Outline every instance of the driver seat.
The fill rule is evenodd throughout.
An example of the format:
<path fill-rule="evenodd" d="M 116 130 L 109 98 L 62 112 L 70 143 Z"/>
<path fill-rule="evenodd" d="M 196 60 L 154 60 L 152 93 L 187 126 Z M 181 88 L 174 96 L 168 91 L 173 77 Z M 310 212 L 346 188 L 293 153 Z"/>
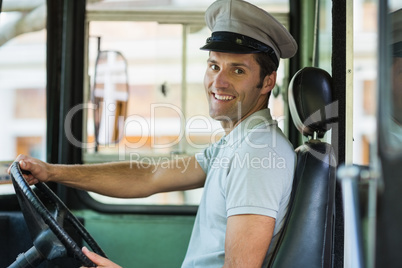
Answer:
<path fill-rule="evenodd" d="M 320 267 L 333 267 L 335 207 L 336 159 L 333 146 L 320 140 L 331 127 L 331 123 L 336 116 L 337 110 L 337 102 L 333 102 L 331 82 L 331 76 L 324 70 L 312 67 L 307 67 L 298 71 L 291 80 L 288 93 L 290 111 L 295 125 L 300 132 L 309 140 L 296 149 L 297 160 L 291 197 L 287 216 L 284 223 L 283 230 L 268 267 L 307 267 L 311 268 Z"/>

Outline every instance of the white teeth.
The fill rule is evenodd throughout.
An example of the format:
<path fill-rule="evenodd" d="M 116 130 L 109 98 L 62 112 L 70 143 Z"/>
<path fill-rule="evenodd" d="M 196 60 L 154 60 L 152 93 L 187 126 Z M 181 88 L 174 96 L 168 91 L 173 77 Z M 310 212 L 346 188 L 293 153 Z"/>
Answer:
<path fill-rule="evenodd" d="M 215 98 L 219 100 L 231 100 L 235 97 L 226 95 L 221 95 L 215 94 Z"/>

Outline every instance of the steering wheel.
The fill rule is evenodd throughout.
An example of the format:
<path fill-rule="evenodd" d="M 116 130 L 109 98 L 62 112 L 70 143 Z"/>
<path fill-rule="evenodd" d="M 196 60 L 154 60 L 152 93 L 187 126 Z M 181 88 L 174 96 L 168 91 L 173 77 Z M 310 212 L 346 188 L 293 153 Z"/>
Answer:
<path fill-rule="evenodd" d="M 51 189 L 45 184 L 40 182 L 34 185 L 43 195 L 43 203 L 39 198 L 23 177 L 24 171 L 21 170 L 18 162 L 14 162 L 11 166 L 11 174 L 12 180 L 19 203 L 33 241 L 33 247 L 26 252 L 19 255 L 14 263 L 8 267 L 13 268 L 36 267 L 45 260 L 52 260 L 61 257 L 69 256 L 79 261 L 83 266 L 92 267 L 97 267 L 81 250 L 77 244 L 63 228 L 64 223 L 69 223 L 77 233 L 88 245 L 94 252 L 106 258 L 106 255 L 81 223 Z"/>

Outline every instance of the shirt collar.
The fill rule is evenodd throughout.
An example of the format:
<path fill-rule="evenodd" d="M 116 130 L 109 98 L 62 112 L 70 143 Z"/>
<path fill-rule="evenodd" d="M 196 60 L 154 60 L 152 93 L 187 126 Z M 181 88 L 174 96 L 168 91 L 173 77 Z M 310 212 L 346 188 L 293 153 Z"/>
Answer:
<path fill-rule="evenodd" d="M 223 136 L 220 143 L 222 143 L 230 146 L 234 144 L 243 138 L 251 129 L 255 128 L 260 125 L 264 124 L 265 125 L 271 125 L 276 124 L 276 120 L 272 120 L 271 114 L 269 108 L 265 108 L 254 113 L 246 118 L 242 121 L 228 134 Z"/>

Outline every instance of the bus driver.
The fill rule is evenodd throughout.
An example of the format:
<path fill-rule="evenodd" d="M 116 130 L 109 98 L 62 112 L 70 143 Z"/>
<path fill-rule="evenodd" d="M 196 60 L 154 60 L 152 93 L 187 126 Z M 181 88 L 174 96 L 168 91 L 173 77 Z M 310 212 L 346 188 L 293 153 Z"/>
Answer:
<path fill-rule="evenodd" d="M 199 206 L 187 252 L 181 267 L 266 267 L 279 236 L 290 197 L 295 163 L 295 154 L 292 146 L 273 120 L 267 107 L 270 94 L 275 85 L 279 59 L 292 57 L 297 52 L 297 44 L 287 30 L 269 13 L 247 2 L 240 0 L 217 0 L 207 9 L 205 17 L 212 34 L 201 49 L 209 52 L 204 81 L 210 116 L 220 122 L 225 132 L 224 136 L 216 143 L 194 156 L 186 158 L 188 165 L 184 166 L 182 161 L 169 165 L 151 166 L 137 165 L 132 162 L 121 162 L 87 165 L 54 165 L 23 155 L 16 157 L 22 168 L 31 172 L 26 178 L 30 184 L 52 181 L 66 185 L 110 196 L 124 198 L 145 197 L 155 193 L 204 187 L 203 195 Z M 83 252 L 99 267 L 120 267 L 113 262 L 83 248 Z M 274 165 L 267 166 L 265 159 L 273 159 Z"/>

